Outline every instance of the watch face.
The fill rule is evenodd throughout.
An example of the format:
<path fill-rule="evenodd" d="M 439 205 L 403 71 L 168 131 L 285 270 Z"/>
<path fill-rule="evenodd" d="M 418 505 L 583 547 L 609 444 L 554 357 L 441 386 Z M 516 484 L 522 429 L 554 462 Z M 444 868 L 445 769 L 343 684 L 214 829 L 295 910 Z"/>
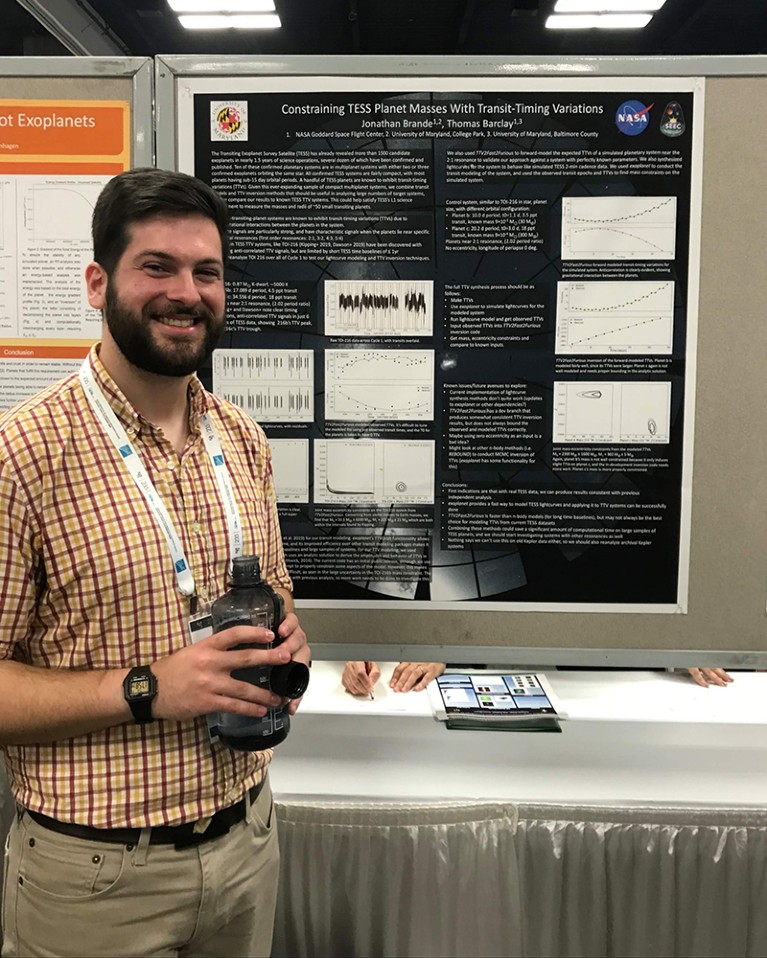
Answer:
<path fill-rule="evenodd" d="M 152 691 L 149 677 L 145 676 L 138 676 L 130 679 L 129 686 L 129 697 L 137 697 L 148 696 Z"/>

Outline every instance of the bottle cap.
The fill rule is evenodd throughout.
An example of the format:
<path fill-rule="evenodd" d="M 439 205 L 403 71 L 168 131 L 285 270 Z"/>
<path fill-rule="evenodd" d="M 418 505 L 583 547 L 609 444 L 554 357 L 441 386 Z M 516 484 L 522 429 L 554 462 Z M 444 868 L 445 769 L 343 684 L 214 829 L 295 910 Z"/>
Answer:
<path fill-rule="evenodd" d="M 271 689 L 275 694 L 291 699 L 299 698 L 303 695 L 309 685 L 310 673 L 308 667 L 301 662 L 291 661 L 283 665 L 272 667 L 269 684 Z"/>
<path fill-rule="evenodd" d="M 259 560 L 257 556 L 241 556 L 235 558 L 232 564 L 231 585 L 234 587 L 247 587 L 256 585 L 261 581 Z"/>

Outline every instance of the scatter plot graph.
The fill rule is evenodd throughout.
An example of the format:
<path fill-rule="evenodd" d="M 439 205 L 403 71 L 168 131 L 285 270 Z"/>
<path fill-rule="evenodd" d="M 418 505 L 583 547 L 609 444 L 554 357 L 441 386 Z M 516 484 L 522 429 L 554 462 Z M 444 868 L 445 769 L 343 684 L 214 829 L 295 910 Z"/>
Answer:
<path fill-rule="evenodd" d="M 672 260 L 675 256 L 677 205 L 676 196 L 610 196 L 606 197 L 564 197 L 562 204 L 562 260 Z"/>
<path fill-rule="evenodd" d="M 554 443 L 667 444 L 670 440 L 671 383 L 667 382 L 575 382 L 554 382 L 554 416 L 553 439 Z"/>
<path fill-rule="evenodd" d="M 237 405 L 260 422 L 312 422 L 314 418 L 314 378 L 312 350 L 240 350 L 218 349 L 213 353 L 213 393 Z"/>
<path fill-rule="evenodd" d="M 619 429 L 619 442 L 654 443 L 669 443 L 670 428 L 671 383 L 622 383 L 621 388 L 621 399 Z"/>
<path fill-rule="evenodd" d="M 657 355 L 671 355 L 673 343 L 674 282 L 558 282 L 557 303 L 556 351 L 559 354 L 610 354 L 615 353 Z"/>
<path fill-rule="evenodd" d="M 357 503 L 396 504 L 413 503 L 433 504 L 434 499 L 434 442 L 429 440 L 417 441 L 374 440 L 316 440 L 314 446 L 314 500 L 320 503 Z"/>
<path fill-rule="evenodd" d="M 334 280 L 325 282 L 325 334 L 329 336 L 392 336 L 396 337 L 413 336 L 431 336 L 433 329 L 433 281 L 392 280 L 385 281 Z"/>
<path fill-rule="evenodd" d="M 325 399 L 326 419 L 333 420 L 369 421 L 384 419 L 401 421 L 433 419 L 433 398 L 434 354 L 429 350 L 326 350 L 325 355 Z"/>

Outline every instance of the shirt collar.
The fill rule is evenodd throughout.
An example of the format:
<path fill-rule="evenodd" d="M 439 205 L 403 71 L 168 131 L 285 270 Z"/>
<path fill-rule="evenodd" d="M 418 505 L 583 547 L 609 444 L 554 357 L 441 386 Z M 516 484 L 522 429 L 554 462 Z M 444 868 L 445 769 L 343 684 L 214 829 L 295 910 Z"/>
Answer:
<path fill-rule="evenodd" d="M 138 436 L 142 429 L 151 429 L 151 424 L 136 411 L 109 374 L 100 359 L 100 342 L 92 346 L 88 357 L 94 377 L 102 391 L 108 403 L 131 438 Z M 208 408 L 207 392 L 195 374 L 190 380 L 188 392 L 190 415 L 189 422 L 190 432 L 194 435 L 200 434 L 200 420 Z"/>
<path fill-rule="evenodd" d="M 191 434 L 196 436 L 200 434 L 200 419 L 208 410 L 208 395 L 198 377 L 195 374 L 190 381 L 188 390 L 189 404 L 189 426 Z"/>

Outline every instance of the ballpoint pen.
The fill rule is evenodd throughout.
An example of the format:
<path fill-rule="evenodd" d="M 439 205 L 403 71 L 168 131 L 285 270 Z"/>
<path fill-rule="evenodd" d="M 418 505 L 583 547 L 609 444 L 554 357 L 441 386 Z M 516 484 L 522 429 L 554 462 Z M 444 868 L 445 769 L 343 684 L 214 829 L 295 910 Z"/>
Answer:
<path fill-rule="evenodd" d="M 371 670 L 372 663 L 365 661 L 365 670 L 367 675 L 369 675 Z M 369 694 L 371 701 L 375 699 L 374 693 L 371 687 Z"/>

